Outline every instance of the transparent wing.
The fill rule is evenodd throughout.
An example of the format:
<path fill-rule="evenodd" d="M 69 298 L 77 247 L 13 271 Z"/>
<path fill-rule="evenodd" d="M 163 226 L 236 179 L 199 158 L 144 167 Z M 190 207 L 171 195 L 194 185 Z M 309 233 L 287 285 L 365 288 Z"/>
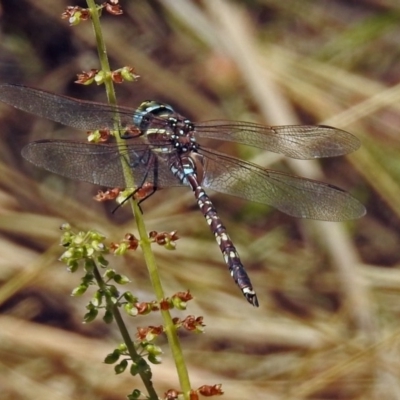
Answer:
<path fill-rule="evenodd" d="M 204 150 L 201 151 L 205 158 L 203 186 L 219 192 L 270 205 L 294 217 L 334 221 L 341 221 L 360 217 L 365 214 L 365 207 L 349 194 L 334 186 L 320 182 L 290 175 L 281 172 L 263 169 L 253 164 L 214 151 Z M 152 152 L 146 144 L 128 145 L 126 151 L 120 154 L 117 144 L 92 144 L 84 142 L 43 140 L 30 143 L 22 151 L 22 155 L 29 161 L 42 168 L 69 178 L 109 187 L 126 187 L 123 170 L 123 162 L 131 168 L 137 186 L 147 182 L 154 184 L 158 188 L 172 186 L 185 186 L 169 170 L 170 157 L 176 157 L 176 153 L 158 154 Z"/>
<path fill-rule="evenodd" d="M 289 215 L 299 218 L 305 218 L 330 221 L 340 221 L 358 218 L 366 213 L 365 207 L 348 193 L 335 186 L 309 179 L 294 176 L 281 172 L 261 168 L 254 164 L 230 157 L 224 154 L 203 149 L 201 153 L 205 156 L 205 172 L 202 184 L 205 188 L 210 188 L 218 192 L 240 197 L 249 200 L 270 205 Z"/>
<path fill-rule="evenodd" d="M 234 122 L 218 120 L 195 123 L 196 137 L 236 142 L 265 149 L 294 158 L 307 159 L 336 156 L 349 153 L 359 148 L 360 142 L 356 137 L 345 131 L 326 126 L 289 125 L 285 126 L 267 126 L 243 122 Z M 45 91 L 20 85 L 5 84 L 0 86 L 0 100 L 21 110 L 82 130 L 114 129 L 115 117 L 117 115 L 123 128 L 128 130 L 134 126 L 133 119 L 137 113 L 133 108 L 118 106 L 111 106 L 106 104 L 74 99 L 70 97 L 58 95 Z M 165 119 L 153 117 L 153 123 L 165 124 Z"/>
<path fill-rule="evenodd" d="M 70 179 L 89 182 L 101 186 L 125 188 L 127 186 L 124 178 L 123 163 L 131 167 L 136 186 L 147 182 L 152 183 L 158 188 L 170 186 L 184 186 L 170 171 L 168 167 L 168 157 L 174 156 L 175 153 L 157 156 L 149 150 L 148 145 L 138 144 L 127 146 L 127 151 L 120 154 L 118 144 L 93 144 L 85 142 L 50 140 L 43 140 L 30 143 L 22 149 L 22 156 L 37 166 Z"/>
<path fill-rule="evenodd" d="M 58 95 L 45 91 L 20 85 L 8 84 L 0 85 L 0 100 L 19 109 L 78 129 L 85 130 L 114 129 L 115 117 L 117 112 L 123 127 L 130 127 L 134 126 L 133 121 L 135 110 L 125 107 L 114 107 L 106 104 L 74 99 L 70 97 Z"/>
<path fill-rule="evenodd" d="M 208 138 L 226 141 L 230 141 L 265 149 L 277 153 L 283 154 L 291 158 L 304 159 L 308 159 L 337 156 L 349 153 L 354 151 L 360 147 L 360 140 L 353 135 L 342 130 L 327 126 L 292 125 L 282 126 L 267 126 L 244 122 L 235 122 L 219 120 L 196 123 L 196 134 L 198 138 Z"/>

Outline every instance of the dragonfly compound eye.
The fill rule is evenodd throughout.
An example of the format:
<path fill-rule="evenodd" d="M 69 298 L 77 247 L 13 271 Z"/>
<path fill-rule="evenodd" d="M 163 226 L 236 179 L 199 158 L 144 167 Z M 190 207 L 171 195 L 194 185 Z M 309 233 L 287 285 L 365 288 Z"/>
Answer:
<path fill-rule="evenodd" d="M 156 116 L 167 115 L 175 112 L 171 106 L 151 100 L 148 100 L 141 103 L 137 109 L 133 118 L 134 123 L 138 128 L 142 130 L 147 128 L 147 124 L 151 121 L 151 116 Z"/>

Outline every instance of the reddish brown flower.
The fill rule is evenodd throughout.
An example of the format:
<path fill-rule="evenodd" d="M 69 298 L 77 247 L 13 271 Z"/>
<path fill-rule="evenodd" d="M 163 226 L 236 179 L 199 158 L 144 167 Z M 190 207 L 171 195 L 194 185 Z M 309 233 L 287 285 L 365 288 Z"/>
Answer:
<path fill-rule="evenodd" d="M 174 250 L 176 246 L 176 242 L 179 238 L 178 234 L 177 236 L 177 231 L 167 232 L 163 232 L 159 233 L 155 231 L 151 231 L 149 234 L 149 238 L 151 241 L 163 246 L 167 249 L 170 250 Z"/>
<path fill-rule="evenodd" d="M 82 21 L 87 21 L 90 17 L 90 13 L 88 9 L 85 9 L 81 7 L 75 6 L 68 6 L 62 14 L 61 17 L 63 19 L 69 19 L 70 26 L 71 25 L 75 25 Z"/>
<path fill-rule="evenodd" d="M 88 138 L 86 139 L 90 142 L 95 143 L 105 143 L 109 141 L 109 139 L 113 134 L 113 132 L 108 129 L 101 129 L 103 130 L 99 130 L 91 131 L 87 132 Z"/>
<path fill-rule="evenodd" d="M 199 396 L 197 392 L 198 391 L 192 390 L 191 391 L 189 396 L 190 400 L 199 400 Z"/>
<path fill-rule="evenodd" d="M 205 324 L 203 324 L 203 317 L 201 316 L 196 318 L 192 315 L 188 315 L 181 323 L 184 328 L 189 331 L 203 332 L 204 331 L 203 326 L 204 328 Z"/>
<path fill-rule="evenodd" d="M 136 303 L 135 306 L 137 308 L 138 312 L 138 314 L 143 315 L 148 314 L 151 310 L 149 306 L 149 303 L 145 302 L 140 302 L 142 303 Z"/>
<path fill-rule="evenodd" d="M 128 249 L 132 250 L 136 250 L 139 244 L 139 241 L 133 234 L 127 233 L 125 236 L 123 241 L 128 244 Z"/>
<path fill-rule="evenodd" d="M 185 292 L 177 292 L 177 293 L 173 295 L 171 299 L 174 306 L 179 309 L 186 309 L 186 303 L 191 300 L 193 299 L 193 297 L 189 291 Z"/>
<path fill-rule="evenodd" d="M 151 309 L 151 311 L 158 311 L 160 310 L 160 306 L 158 302 L 154 301 L 150 303 L 149 304 L 149 305 Z"/>
<path fill-rule="evenodd" d="M 206 397 L 209 397 L 219 395 L 223 395 L 224 393 L 221 388 L 222 386 L 221 384 L 217 384 L 212 386 L 206 385 L 204 385 L 198 388 L 197 391 L 202 395 Z"/>
<path fill-rule="evenodd" d="M 110 248 L 112 252 L 116 255 L 123 255 L 129 250 L 135 250 L 137 249 L 139 245 L 139 241 L 133 234 L 127 233 L 124 238 L 120 243 L 116 243 L 112 242 Z"/>
<path fill-rule="evenodd" d="M 120 189 L 118 188 L 112 188 L 114 189 L 110 189 L 104 192 L 104 191 L 99 190 L 96 196 L 94 196 L 94 199 L 99 202 L 103 202 L 113 200 L 119 195 L 120 191 Z"/>
<path fill-rule="evenodd" d="M 164 400 L 177 400 L 179 395 L 183 392 L 178 391 L 175 389 L 169 389 L 164 395 Z"/>
<path fill-rule="evenodd" d="M 121 132 L 120 136 L 126 138 L 131 138 L 140 136 L 142 134 L 141 132 L 136 126 L 132 125 L 130 126 L 128 126 L 124 127 L 124 131 L 122 132 Z"/>
<path fill-rule="evenodd" d="M 190 292 L 191 291 L 188 291 L 184 292 L 178 292 L 172 297 L 176 297 L 184 301 L 188 301 L 193 299 L 193 297 Z"/>
<path fill-rule="evenodd" d="M 137 328 L 137 332 L 138 331 L 136 335 L 138 339 L 142 341 L 144 340 L 149 341 L 153 340 L 156 336 L 158 336 L 163 333 L 163 326 L 161 325 L 157 327 L 155 326 L 151 326 L 144 328 Z"/>
<path fill-rule="evenodd" d="M 153 184 L 149 182 L 145 182 L 139 189 L 137 189 L 134 195 L 134 198 L 137 200 L 141 200 L 145 199 L 154 192 L 154 186 Z"/>
<path fill-rule="evenodd" d="M 95 75 L 100 71 L 96 69 L 92 69 L 89 71 L 82 71 L 82 73 L 78 74 L 77 75 L 77 79 L 75 82 L 75 83 L 87 85 L 93 82 Z"/>
<path fill-rule="evenodd" d="M 118 71 L 115 71 L 111 72 L 111 79 L 112 79 L 114 83 L 122 83 L 124 79 L 123 78 L 120 72 Z"/>
<path fill-rule="evenodd" d="M 123 14 L 123 12 L 120 5 L 114 2 L 109 1 L 111 2 L 110 3 L 106 3 L 104 4 L 106 11 L 113 15 L 119 15 Z M 109 4 L 112 3 L 114 4 Z"/>
<path fill-rule="evenodd" d="M 134 81 L 138 79 L 139 75 L 135 74 L 134 69 L 135 68 L 128 66 L 124 67 L 111 72 L 111 76 L 112 80 L 116 83 L 122 83 L 124 80 L 129 81 Z"/>
<path fill-rule="evenodd" d="M 159 306 L 160 304 L 160 309 L 163 310 L 167 310 L 171 309 L 171 302 L 167 299 L 162 299 L 164 300 L 160 301 Z"/>

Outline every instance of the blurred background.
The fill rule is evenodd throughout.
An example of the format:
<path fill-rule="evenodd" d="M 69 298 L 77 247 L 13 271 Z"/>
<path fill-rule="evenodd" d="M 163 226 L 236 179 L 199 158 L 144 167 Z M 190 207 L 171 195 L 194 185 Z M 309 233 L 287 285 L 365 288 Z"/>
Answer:
<path fill-rule="evenodd" d="M 294 219 L 266 206 L 212 193 L 212 198 L 240 254 L 257 292 L 261 307 L 251 308 L 230 278 L 218 248 L 188 188 L 161 190 L 142 205 L 148 230 L 167 231 L 177 230 L 180 238 L 175 252 L 154 246 L 167 296 L 188 289 L 195 296 L 186 313 L 174 312 L 174 316 L 203 315 L 207 330 L 203 335 L 180 333 L 193 387 L 222 383 L 226 399 L 400 399 L 399 331 L 400 303 L 400 133 L 400 3 L 389 0 L 294 0 L 200 1 L 182 0 L 120 1 L 124 14 L 118 17 L 103 13 L 102 24 L 113 70 L 130 64 L 141 77 L 138 82 L 117 86 L 118 103 L 136 108 L 146 98 L 166 102 L 194 121 L 222 118 L 277 125 L 325 123 L 351 132 L 361 140 L 362 148 L 349 156 L 317 161 L 295 161 L 270 153 L 229 143 L 217 143 L 217 149 L 258 164 L 338 185 L 366 204 L 367 216 L 344 224 Z M 60 262 L 59 227 L 63 221 L 82 229 L 95 228 L 117 243 L 128 232 L 137 232 L 127 206 L 112 215 L 113 203 L 99 204 L 92 199 L 100 188 L 85 183 L 70 181 L 38 169 L 24 161 L 19 153 L 26 142 L 46 138 L 72 138 L 85 141 L 85 132 L 77 132 L 0 104 L 0 283 L 0 399 L 122 399 L 141 383 L 127 373 L 115 376 L 111 366 L 103 365 L 103 359 L 121 340 L 115 325 L 106 326 L 100 320 L 84 326 L 81 322 L 91 291 L 81 298 L 70 298 L 71 291 L 79 282 L 79 274 L 69 274 Z M 0 77 L 2 83 L 21 83 L 81 99 L 107 101 L 103 87 L 76 85 L 76 73 L 99 66 L 90 22 L 73 27 L 59 17 L 67 5 L 86 5 L 58 0 L 0 0 Z M 143 302 L 154 299 L 140 250 L 122 259 L 110 256 L 111 264 L 133 280 L 129 287 Z M 166 342 L 161 339 L 164 363 L 154 367 L 154 382 L 160 395 L 168 388 L 179 386 Z M 158 314 L 126 319 L 133 336 L 139 326 L 162 324 Z"/>

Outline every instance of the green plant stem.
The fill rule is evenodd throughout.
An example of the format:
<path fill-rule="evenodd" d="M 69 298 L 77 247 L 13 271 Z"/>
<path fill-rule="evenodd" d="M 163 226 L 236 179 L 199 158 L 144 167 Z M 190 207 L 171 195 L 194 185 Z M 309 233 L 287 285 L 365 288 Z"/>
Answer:
<path fill-rule="evenodd" d="M 135 219 L 137 223 L 140 240 L 140 244 L 149 273 L 152 285 L 158 302 L 165 298 L 155 258 L 153 254 L 142 214 L 136 200 L 131 199 L 130 202 Z M 191 387 L 188 372 L 180 344 L 175 325 L 173 323 L 171 315 L 168 310 L 162 310 L 161 313 L 163 319 L 165 332 L 172 352 L 178 375 L 181 389 L 184 395 L 185 400 L 189 400 Z M 94 0 L 86 0 L 91 13 L 91 17 L 96 39 L 97 46 L 101 68 L 105 75 L 105 83 L 109 104 L 117 106 L 115 91 L 110 76 L 111 72 L 104 40 L 102 34 L 101 26 L 99 18 L 99 11 Z M 122 162 L 123 166 L 124 176 L 128 187 L 134 187 L 134 178 L 130 169 L 128 163 Z M 123 139 L 116 135 L 117 143 L 119 144 L 120 152 L 127 156 L 126 145 Z M 118 129 L 118 121 L 116 118 L 116 125 Z"/>
<path fill-rule="evenodd" d="M 99 10 L 94 0 L 87 0 L 87 3 L 90 10 L 91 18 L 92 23 L 96 40 L 98 55 L 102 71 L 104 72 L 106 77 L 104 82 L 106 88 L 106 92 L 109 104 L 113 105 L 117 105 L 116 96 L 112 80 L 108 78 L 111 72 L 110 64 L 108 59 L 106 47 L 102 32 L 99 16 Z M 120 139 L 118 136 L 116 140 Z"/>
<path fill-rule="evenodd" d="M 178 375 L 181 389 L 184 395 L 185 400 L 189 399 L 190 392 L 191 388 L 189 376 L 176 328 L 172 320 L 171 313 L 167 310 L 161 310 L 161 314 L 164 322 L 164 329 L 172 352 Z M 141 239 L 140 243 L 153 287 L 157 296 L 157 299 L 160 301 L 164 298 L 162 286 L 156 262 L 151 247 L 151 242 L 149 241 L 143 218 L 136 219 L 139 235 Z M 135 211 L 135 215 L 141 214 L 139 207 L 135 201 L 133 205 Z"/>
<path fill-rule="evenodd" d="M 121 315 L 118 305 L 114 303 L 110 297 L 106 295 L 107 309 L 112 311 L 114 317 L 122 336 L 130 356 L 133 362 L 140 367 L 138 372 L 148 393 L 149 399 L 154 400 L 158 400 L 159 398 L 154 388 L 151 378 L 151 369 L 149 364 L 144 359 L 144 358 L 137 353 L 136 349 Z M 93 271 L 94 276 L 99 287 L 104 293 L 107 293 L 107 286 L 102 277 L 96 265 Z"/>

